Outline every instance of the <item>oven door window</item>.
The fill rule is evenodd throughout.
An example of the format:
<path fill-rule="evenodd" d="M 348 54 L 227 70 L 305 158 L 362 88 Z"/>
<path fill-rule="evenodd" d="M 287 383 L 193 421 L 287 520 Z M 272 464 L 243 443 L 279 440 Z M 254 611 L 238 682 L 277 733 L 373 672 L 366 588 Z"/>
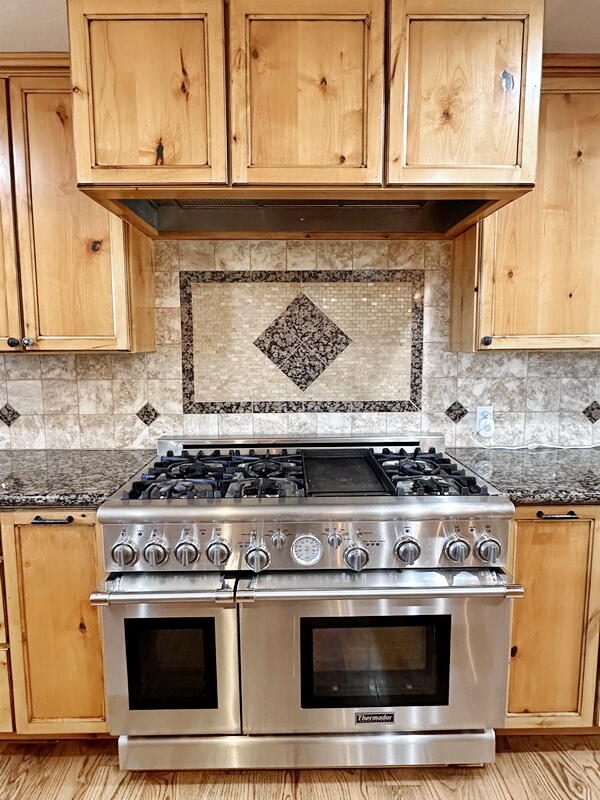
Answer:
<path fill-rule="evenodd" d="M 448 705 L 451 615 L 424 615 L 380 618 L 367 617 L 337 618 L 301 618 L 301 704 L 303 708 L 319 708 Z"/>
<path fill-rule="evenodd" d="M 129 699 L 129 708 L 133 710 L 218 708 L 215 633 L 215 621 L 211 618 L 153 618 L 149 619 L 125 619 L 124 623 Z"/>

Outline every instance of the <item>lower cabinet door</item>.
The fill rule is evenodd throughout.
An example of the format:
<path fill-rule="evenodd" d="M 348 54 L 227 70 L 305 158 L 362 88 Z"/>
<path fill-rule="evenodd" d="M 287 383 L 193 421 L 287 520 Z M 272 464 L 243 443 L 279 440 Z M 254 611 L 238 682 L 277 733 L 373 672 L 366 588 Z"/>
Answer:
<path fill-rule="evenodd" d="M 518 508 L 514 548 L 514 579 L 525 587 L 525 596 L 514 603 L 509 684 L 507 728 L 587 727 L 593 725 L 599 638 L 600 584 L 600 561 L 596 539 L 600 508 L 580 507 Z"/>
<path fill-rule="evenodd" d="M 99 544 L 94 511 L 40 509 L 36 511 L 21 511 L 2 515 L 2 539 L 5 568 L 8 626 L 16 733 L 40 734 L 106 732 L 100 627 L 98 611 L 89 605 L 89 596 L 96 586 L 100 574 Z M 0 654 L 0 681 L 2 671 Z"/>

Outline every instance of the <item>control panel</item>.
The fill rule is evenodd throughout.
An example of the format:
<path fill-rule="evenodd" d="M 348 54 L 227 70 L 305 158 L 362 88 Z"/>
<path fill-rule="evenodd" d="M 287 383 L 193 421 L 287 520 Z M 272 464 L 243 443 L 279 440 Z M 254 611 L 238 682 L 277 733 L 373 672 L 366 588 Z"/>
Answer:
<path fill-rule="evenodd" d="M 507 562 L 509 519 L 480 520 L 408 520 L 282 523 L 277 526 L 266 522 L 208 524 L 188 523 L 103 525 L 105 567 L 109 572 L 215 570 L 239 571 L 340 569 L 358 571 L 368 569 L 505 567 Z"/>

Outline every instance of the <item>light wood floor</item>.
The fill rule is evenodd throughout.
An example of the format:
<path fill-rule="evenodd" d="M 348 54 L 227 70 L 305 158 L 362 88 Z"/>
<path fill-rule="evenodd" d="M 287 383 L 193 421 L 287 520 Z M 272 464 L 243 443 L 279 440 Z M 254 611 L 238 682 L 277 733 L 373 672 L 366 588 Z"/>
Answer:
<path fill-rule="evenodd" d="M 105 741 L 32 743 L 0 742 L 0 800 L 576 800 L 600 798 L 600 736 L 500 737 L 496 764 L 481 768 L 417 768 L 353 770 L 226 772 L 209 771 L 126 773 L 119 771 L 115 743 Z"/>

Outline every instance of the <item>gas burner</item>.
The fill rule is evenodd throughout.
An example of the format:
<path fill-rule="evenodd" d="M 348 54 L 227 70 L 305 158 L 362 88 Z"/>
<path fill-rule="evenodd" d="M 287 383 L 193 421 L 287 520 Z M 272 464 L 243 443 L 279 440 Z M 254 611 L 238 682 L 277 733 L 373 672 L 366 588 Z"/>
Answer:
<path fill-rule="evenodd" d="M 225 496 L 228 498 L 258 498 L 297 497 L 302 496 L 303 492 L 296 481 L 285 478 L 267 478 L 258 477 L 252 478 L 233 480 L 230 484 Z"/>
<path fill-rule="evenodd" d="M 191 479 L 165 479 L 150 482 L 146 488 L 141 491 L 140 499 L 197 499 L 218 497 L 220 495 L 216 491 L 216 486 L 215 481 Z"/>

